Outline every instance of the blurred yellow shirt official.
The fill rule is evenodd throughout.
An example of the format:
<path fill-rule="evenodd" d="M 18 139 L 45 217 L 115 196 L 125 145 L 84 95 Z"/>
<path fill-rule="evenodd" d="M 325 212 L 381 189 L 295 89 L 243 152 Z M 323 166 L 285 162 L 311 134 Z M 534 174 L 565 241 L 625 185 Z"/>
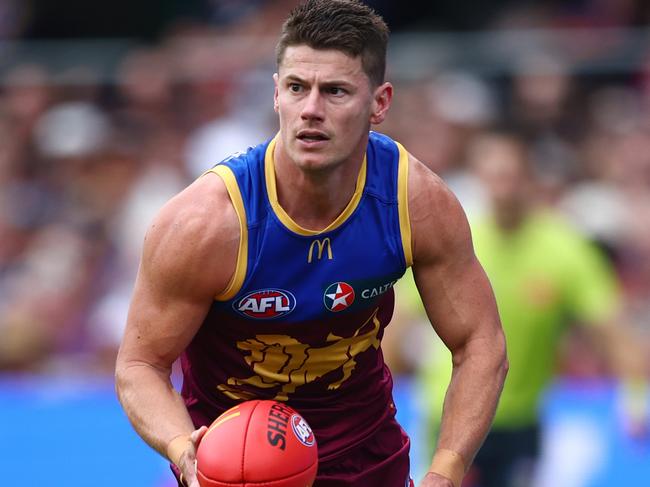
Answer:
<path fill-rule="evenodd" d="M 613 317 L 618 307 L 619 293 L 615 273 L 597 247 L 581 236 L 560 218 L 548 212 L 538 211 L 530 213 L 519 228 L 507 233 L 499 229 L 492 218 L 480 220 L 472 227 L 476 253 L 487 273 L 493 287 L 506 336 L 510 368 L 493 424 L 493 429 L 508 429 L 528 426 L 536 423 L 540 397 L 556 373 L 558 349 L 563 332 L 573 323 L 588 324 L 602 323 Z M 428 413 L 434 418 L 440 417 L 445 391 L 451 376 L 451 363 L 447 349 L 440 343 L 430 354 L 421 371 Z M 421 306 L 417 301 L 417 291 L 410 272 L 397 286 L 397 296 L 402 306 Z"/>

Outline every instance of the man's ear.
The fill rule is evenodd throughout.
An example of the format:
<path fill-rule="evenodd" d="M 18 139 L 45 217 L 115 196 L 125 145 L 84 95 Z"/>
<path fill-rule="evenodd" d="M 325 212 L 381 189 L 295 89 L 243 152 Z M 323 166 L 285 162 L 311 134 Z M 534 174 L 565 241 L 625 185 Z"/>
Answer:
<path fill-rule="evenodd" d="M 371 109 L 370 120 L 370 124 L 379 124 L 383 122 L 385 118 L 392 101 L 393 91 L 392 83 L 386 82 L 376 88 L 373 95 L 373 100 Z"/>
<path fill-rule="evenodd" d="M 274 106 L 274 110 L 277 114 L 279 108 L 278 99 L 278 91 L 279 77 L 278 73 L 274 73 L 273 77 L 274 83 L 274 96 L 273 100 Z"/>

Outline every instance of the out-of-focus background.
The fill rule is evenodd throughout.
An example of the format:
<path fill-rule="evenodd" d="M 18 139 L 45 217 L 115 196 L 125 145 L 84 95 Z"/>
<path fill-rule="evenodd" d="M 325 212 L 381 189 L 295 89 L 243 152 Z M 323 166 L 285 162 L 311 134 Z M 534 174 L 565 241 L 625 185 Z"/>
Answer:
<path fill-rule="evenodd" d="M 166 463 L 137 438 L 113 394 L 112 372 L 145 231 L 157 208 L 199 174 L 229 154 L 271 137 L 278 128 L 272 105 L 275 40 L 282 21 L 295 0 L 188 0 L 87 2 L 79 0 L 0 0 L 0 455 L 4 476 L 21 485 L 163 487 L 172 485 Z M 526 281 L 534 298 L 530 305 L 511 294 L 497 297 L 521 305 L 513 330 L 541 308 L 540 328 L 552 320 L 552 332 L 535 336 L 518 357 L 516 377 L 533 356 L 543 356 L 541 365 L 553 378 L 540 397 L 531 392 L 542 437 L 534 477 L 517 485 L 588 487 L 611 485 L 646 485 L 650 478 L 649 401 L 647 388 L 650 342 L 650 5 L 646 0 L 505 0 L 485 2 L 430 1 L 367 1 L 384 16 L 392 30 L 388 76 L 397 89 L 388 122 L 376 129 L 392 135 L 448 182 L 461 201 L 472 224 L 488 217 L 493 207 L 542 208 L 576 245 L 566 252 L 564 243 L 525 253 L 548 234 L 542 225 L 524 233 L 476 230 L 475 243 L 487 260 L 507 240 L 495 277 L 496 294 L 507 291 L 508 267 L 521 256 L 534 268 L 555 268 L 560 283 Z M 435 435 L 431 422 L 436 356 L 435 339 L 408 281 L 397 287 L 398 313 L 386 336 L 386 356 L 395 374 L 398 415 L 413 439 L 413 477 L 422 476 Z M 582 256 L 594 252 L 599 270 L 568 271 Z M 526 161 L 525 176 L 516 175 L 504 160 Z M 588 332 L 587 321 L 606 321 L 604 334 Z M 558 309 L 545 315 L 551 301 Z M 606 283 L 591 293 L 598 280 Z"/>

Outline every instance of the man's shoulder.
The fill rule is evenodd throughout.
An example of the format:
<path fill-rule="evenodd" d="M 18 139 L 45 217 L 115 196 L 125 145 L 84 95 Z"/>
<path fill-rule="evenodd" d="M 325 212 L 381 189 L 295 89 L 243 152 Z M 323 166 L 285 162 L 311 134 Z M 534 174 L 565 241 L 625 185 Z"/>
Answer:
<path fill-rule="evenodd" d="M 441 177 L 412 155 L 409 153 L 408 168 L 409 174 L 408 183 L 409 203 L 410 207 L 420 208 L 426 211 L 432 205 L 446 205 L 450 204 L 454 205 L 459 202 L 452 191 Z"/>
<path fill-rule="evenodd" d="M 239 226 L 236 213 L 223 180 L 215 174 L 207 173 L 200 177 L 171 199 L 161 208 L 152 225 L 152 230 L 158 229 L 157 233 L 164 235 L 172 235 L 180 244 L 195 247 L 202 244 L 213 245 L 224 239 L 231 231 L 238 232 Z"/>
<path fill-rule="evenodd" d="M 195 181 L 163 206 L 150 226 L 145 239 L 143 254 L 143 264 L 152 275 L 176 279 L 195 280 L 191 282 L 201 282 L 216 294 L 224 288 L 232 273 L 238 250 L 240 230 L 238 218 L 222 180 L 215 175 L 206 174 Z"/>
<path fill-rule="evenodd" d="M 421 251 L 428 255 L 428 259 L 437 258 L 445 253 L 452 254 L 462 248 L 466 248 L 471 241 L 467 218 L 456 196 L 442 179 L 425 165 L 413 156 L 409 154 L 408 197 L 408 209 L 415 259 L 422 255 Z M 435 238 L 430 237 L 435 234 Z"/>

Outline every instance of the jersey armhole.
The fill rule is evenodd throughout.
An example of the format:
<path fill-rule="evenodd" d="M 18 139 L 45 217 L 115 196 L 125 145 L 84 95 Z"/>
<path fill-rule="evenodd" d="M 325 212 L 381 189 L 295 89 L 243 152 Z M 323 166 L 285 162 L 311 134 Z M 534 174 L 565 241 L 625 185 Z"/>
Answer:
<path fill-rule="evenodd" d="M 402 246 L 407 267 L 412 266 L 413 262 L 412 243 L 412 239 L 410 222 L 408 204 L 408 179 L 409 157 L 408 152 L 400 143 L 396 143 L 399 151 L 397 192 L 399 223 Z"/>
<path fill-rule="evenodd" d="M 239 221 L 240 235 L 237 260 L 235 270 L 225 290 L 215 296 L 215 300 L 220 301 L 226 301 L 233 298 L 240 290 L 246 277 L 247 267 L 248 245 L 248 235 L 246 213 L 240 190 L 235 176 L 231 168 L 225 165 L 218 165 L 210 170 L 205 172 L 204 175 L 211 172 L 217 175 L 223 180 L 233 205 Z"/>

